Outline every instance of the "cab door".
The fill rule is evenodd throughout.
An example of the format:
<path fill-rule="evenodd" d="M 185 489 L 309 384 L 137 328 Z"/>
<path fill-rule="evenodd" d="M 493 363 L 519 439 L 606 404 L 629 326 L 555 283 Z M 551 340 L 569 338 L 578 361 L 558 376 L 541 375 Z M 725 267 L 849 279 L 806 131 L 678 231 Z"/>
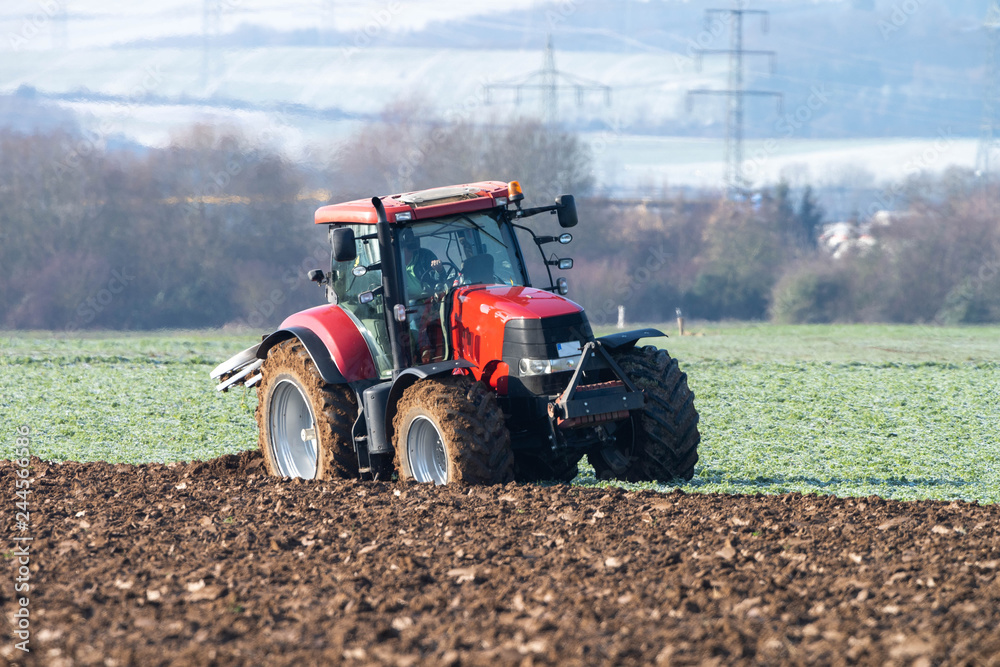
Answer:
<path fill-rule="evenodd" d="M 351 318 L 365 339 L 370 349 L 380 376 L 384 378 L 391 376 L 392 366 L 384 300 L 381 294 L 382 272 L 379 268 L 362 272 L 358 267 L 367 267 L 378 264 L 381 260 L 380 250 L 373 225 L 346 225 L 354 230 L 357 253 L 356 259 L 344 262 L 332 262 L 330 278 L 330 301 L 341 307 Z M 361 303 L 359 297 L 366 292 L 375 292 L 375 298 L 369 303 Z M 335 227 L 331 226 L 331 235 Z"/>

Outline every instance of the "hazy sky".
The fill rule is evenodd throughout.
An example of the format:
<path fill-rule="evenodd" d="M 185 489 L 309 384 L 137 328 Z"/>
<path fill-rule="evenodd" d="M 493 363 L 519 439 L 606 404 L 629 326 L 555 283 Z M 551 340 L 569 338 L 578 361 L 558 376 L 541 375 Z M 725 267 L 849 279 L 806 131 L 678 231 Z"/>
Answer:
<path fill-rule="evenodd" d="M 498 3 L 479 0 L 357 0 L 351 2 L 323 0 L 219 0 L 222 12 L 222 30 L 227 31 L 246 23 L 281 29 L 320 27 L 350 32 L 372 26 L 391 31 L 418 30 L 435 21 L 497 11 Z M 71 18 L 69 40 L 72 47 L 97 46 L 172 35 L 197 33 L 202 30 L 203 4 L 200 0 L 158 0 L 154 2 L 138 2 L 122 0 L 61 0 Z M 48 48 L 59 0 L 4 0 L 0 12 L 0 34 L 4 35 L 0 49 L 11 48 L 10 35 L 30 36 L 31 47 Z M 504 0 L 503 9 L 512 12 L 536 4 L 535 0 Z"/>

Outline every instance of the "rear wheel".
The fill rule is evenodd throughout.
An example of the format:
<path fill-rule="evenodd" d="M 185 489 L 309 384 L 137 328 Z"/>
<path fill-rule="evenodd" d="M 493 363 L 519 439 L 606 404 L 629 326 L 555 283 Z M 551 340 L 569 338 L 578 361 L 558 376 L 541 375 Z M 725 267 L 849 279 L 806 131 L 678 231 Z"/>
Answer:
<path fill-rule="evenodd" d="M 626 447 L 596 450 L 588 454 L 588 459 L 594 467 L 598 478 L 616 478 L 629 481 L 654 481 L 665 482 L 677 479 L 688 481 L 693 477 L 700 435 L 698 428 L 699 416 L 694 404 L 694 394 L 687 385 L 687 377 L 666 351 L 649 346 L 621 352 L 613 352 L 613 357 L 632 382 L 645 393 L 646 403 L 642 413 L 635 419 L 635 437 Z"/>
<path fill-rule="evenodd" d="M 400 479 L 439 484 L 455 483 L 476 484 L 504 483 L 513 480 L 513 459 L 511 454 L 509 433 L 495 398 L 485 385 L 462 376 L 422 379 L 405 390 L 399 402 L 396 415 L 393 421 L 394 433 L 393 440 Z"/>
<path fill-rule="evenodd" d="M 268 471 L 274 476 L 327 479 L 338 477 L 358 477 L 357 459 L 352 440 L 352 429 L 357 413 L 356 397 L 347 385 L 331 385 L 324 382 L 304 346 L 296 338 L 281 342 L 271 350 L 262 368 L 262 379 L 259 387 L 256 417 L 259 429 L 259 442 Z"/>

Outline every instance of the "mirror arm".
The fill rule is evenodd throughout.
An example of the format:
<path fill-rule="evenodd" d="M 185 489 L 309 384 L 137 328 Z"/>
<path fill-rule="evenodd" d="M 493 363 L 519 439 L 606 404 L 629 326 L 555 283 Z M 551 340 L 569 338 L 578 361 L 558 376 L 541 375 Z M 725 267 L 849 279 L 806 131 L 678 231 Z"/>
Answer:
<path fill-rule="evenodd" d="M 543 262 L 549 278 L 550 287 L 545 289 L 551 291 L 556 288 L 548 258 L 546 257 L 542 248 L 543 243 L 539 241 L 540 238 L 531 228 L 511 222 L 512 227 L 526 231 L 530 234 L 538 249 L 542 257 Z"/>
<path fill-rule="evenodd" d="M 519 209 L 516 216 L 518 219 L 533 216 L 541 213 L 548 212 L 554 213 L 561 207 L 557 204 L 553 205 L 524 209 Z"/>

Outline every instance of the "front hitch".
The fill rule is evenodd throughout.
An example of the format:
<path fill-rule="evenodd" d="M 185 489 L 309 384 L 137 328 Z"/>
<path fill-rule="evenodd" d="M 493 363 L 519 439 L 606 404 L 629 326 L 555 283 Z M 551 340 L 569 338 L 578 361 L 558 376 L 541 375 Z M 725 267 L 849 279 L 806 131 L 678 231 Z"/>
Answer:
<path fill-rule="evenodd" d="M 590 341 L 583 347 L 579 363 L 566 389 L 554 400 L 548 404 L 548 414 L 554 425 L 562 429 L 575 428 L 626 419 L 630 411 L 642 409 L 645 404 L 644 394 L 629 378 L 608 352 L 600 341 Z M 598 383 L 581 385 L 585 372 L 609 369 L 617 379 Z"/>

